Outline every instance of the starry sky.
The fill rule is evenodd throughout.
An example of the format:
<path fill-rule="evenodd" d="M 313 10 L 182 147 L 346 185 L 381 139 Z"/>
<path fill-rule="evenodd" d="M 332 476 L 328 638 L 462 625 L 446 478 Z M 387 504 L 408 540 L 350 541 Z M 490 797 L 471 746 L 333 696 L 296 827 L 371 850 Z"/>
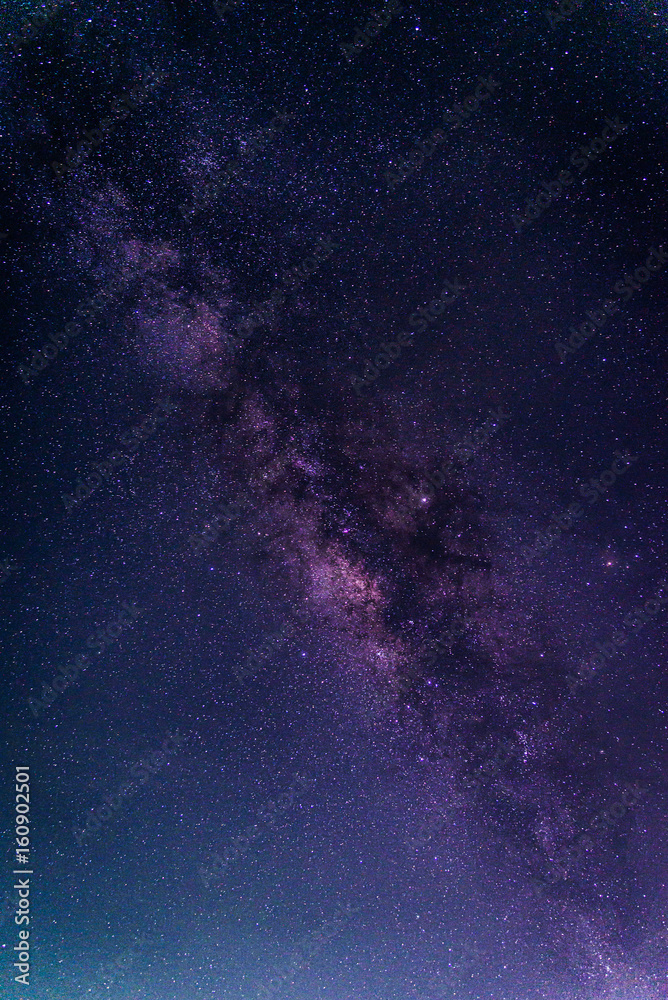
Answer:
<path fill-rule="evenodd" d="M 0 595 L 3 649 L 3 865 L 0 908 L 1 996 L 22 1000 L 663 1000 L 668 996 L 666 709 L 666 394 L 668 11 L 658 0 L 463 4 L 254 2 L 8 3 L 0 14 L 0 251 L 3 297 Z M 31 984 L 14 983 L 14 772 L 30 766 Z"/>

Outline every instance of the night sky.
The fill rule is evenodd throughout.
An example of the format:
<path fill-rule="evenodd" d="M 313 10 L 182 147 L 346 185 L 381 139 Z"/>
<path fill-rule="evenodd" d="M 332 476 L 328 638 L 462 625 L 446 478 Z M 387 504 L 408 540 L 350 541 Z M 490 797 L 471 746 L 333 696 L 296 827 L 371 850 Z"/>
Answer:
<path fill-rule="evenodd" d="M 668 7 L 658 0 L 470 4 L 243 2 L 53 3 L 44 8 L 8 0 L 0 16 L 0 256 L 4 303 L 0 407 L 3 778 L 0 997 L 28 1000 L 668 1000 L 667 700 L 666 405 L 668 254 Z M 30 769 L 30 982 L 16 981 L 15 769 Z"/>

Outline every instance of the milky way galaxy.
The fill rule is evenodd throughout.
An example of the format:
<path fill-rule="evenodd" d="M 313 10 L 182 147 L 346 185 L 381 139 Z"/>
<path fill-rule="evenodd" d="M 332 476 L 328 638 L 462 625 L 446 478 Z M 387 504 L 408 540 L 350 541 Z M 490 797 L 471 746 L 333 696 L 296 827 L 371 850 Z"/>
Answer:
<path fill-rule="evenodd" d="M 665 18 L 649 5 L 538 4 L 432 10 L 398 3 L 370 12 L 350 5 L 153 3 L 136 10 L 117 4 L 56 5 L 20 34 L 33 12 L 9 3 L 2 77 L 4 194 L 0 247 L 8 280 L 3 392 L 5 498 L 2 564 L 9 772 L 30 766 L 30 858 L 8 860 L 1 943 L 7 958 L 16 944 L 14 868 L 31 863 L 29 981 L 4 963 L 7 996 L 136 1000 L 353 1000 L 667 1000 L 666 677 L 660 652 L 666 626 L 665 499 Z"/>

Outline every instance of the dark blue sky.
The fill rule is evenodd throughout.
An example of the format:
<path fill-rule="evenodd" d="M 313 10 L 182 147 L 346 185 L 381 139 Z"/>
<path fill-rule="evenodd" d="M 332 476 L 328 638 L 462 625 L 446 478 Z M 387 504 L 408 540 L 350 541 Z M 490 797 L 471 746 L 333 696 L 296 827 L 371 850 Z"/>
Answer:
<path fill-rule="evenodd" d="M 665 188 L 666 116 L 665 14 L 647 5 L 585 3 L 555 22 L 558 5 L 398 5 L 353 53 L 372 10 L 348 4 L 153 4 L 137 9 L 114 3 L 57 6 L 24 43 L 9 39 L 33 8 L 10 3 L 3 14 L 0 65 L 3 314 L 0 586 L 4 649 L 5 795 L 1 803 L 6 850 L 0 901 L 1 993 L 17 1000 L 269 1000 L 666 1000 L 665 709 L 665 280 L 644 267 L 668 254 Z M 14 772 L 30 766 L 30 984 L 15 984 Z"/>

